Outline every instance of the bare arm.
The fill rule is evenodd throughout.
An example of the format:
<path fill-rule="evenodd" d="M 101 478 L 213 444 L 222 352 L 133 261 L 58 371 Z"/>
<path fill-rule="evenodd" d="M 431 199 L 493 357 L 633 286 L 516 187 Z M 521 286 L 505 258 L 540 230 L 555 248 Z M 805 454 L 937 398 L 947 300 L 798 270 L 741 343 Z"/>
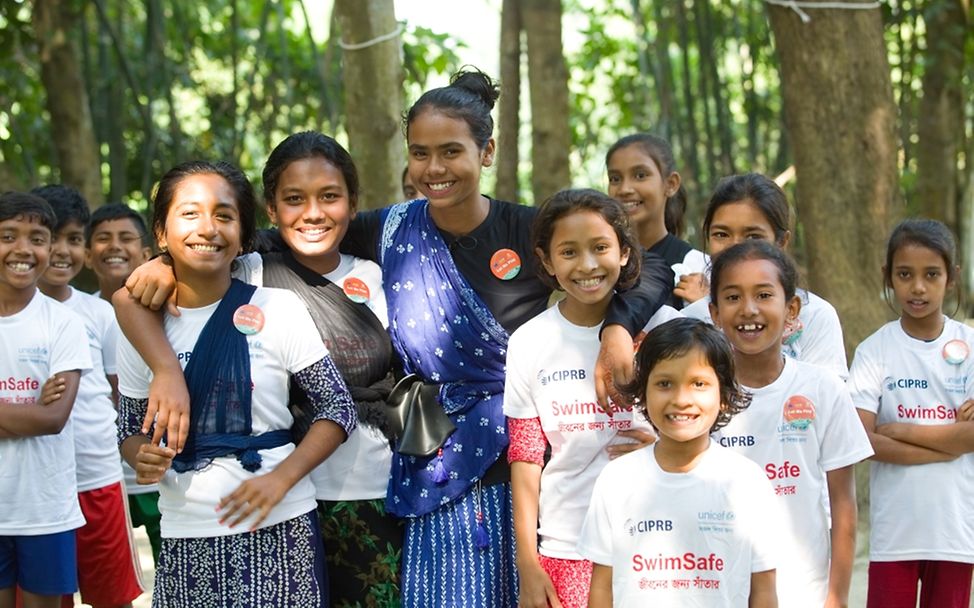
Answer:
<path fill-rule="evenodd" d="M 749 600 L 748 604 L 749 608 L 777 608 L 778 604 L 777 600 L 775 570 L 769 570 L 751 574 L 751 579 Z"/>
<path fill-rule="evenodd" d="M 182 450 L 189 432 L 190 418 L 189 396 L 182 369 L 165 333 L 161 313 L 153 312 L 143 306 L 123 288 L 113 295 L 112 300 L 120 327 L 127 338 L 153 372 L 149 395 L 149 404 L 142 428 L 145 434 L 155 420 L 155 429 L 151 442 L 158 446 L 165 432 L 167 437 L 167 444 L 178 452 Z"/>
<path fill-rule="evenodd" d="M 0 403 L 0 438 L 15 438 L 59 434 L 64 427 L 70 415 L 76 396 L 81 374 L 79 370 L 71 370 L 56 374 L 63 382 L 64 389 L 57 398 L 45 405 L 41 402 L 29 404 Z"/>
<path fill-rule="evenodd" d="M 875 453 L 871 458 L 876 461 L 902 465 L 926 464 L 936 462 L 945 462 L 954 459 L 954 455 L 941 451 L 898 440 L 876 432 L 876 414 L 862 409 L 856 409 L 859 415 Z"/>
<path fill-rule="evenodd" d="M 588 608 L 612 608 L 613 604 L 612 581 L 612 567 L 600 564 L 593 564 L 593 570 L 590 589 Z"/>
<path fill-rule="evenodd" d="M 959 456 L 967 453 L 974 452 L 974 422 L 959 420 L 952 424 L 940 425 L 918 425 L 902 423 L 894 423 L 882 425 L 876 428 L 876 433 L 895 441 L 903 442 L 931 450 L 946 453 L 953 456 Z"/>
<path fill-rule="evenodd" d="M 547 608 L 549 604 L 553 608 L 562 608 L 549 576 L 540 565 L 537 552 L 538 538 L 537 532 L 540 489 L 540 482 L 542 467 L 535 463 L 516 461 L 511 463 L 511 484 L 512 488 L 516 545 L 516 561 L 520 579 L 519 608 Z"/>
<path fill-rule="evenodd" d="M 857 514 L 854 467 L 852 465 L 826 472 L 832 520 L 831 537 L 831 557 L 826 605 L 829 608 L 843 608 L 848 606 L 848 599 L 851 582 L 855 550 Z"/>

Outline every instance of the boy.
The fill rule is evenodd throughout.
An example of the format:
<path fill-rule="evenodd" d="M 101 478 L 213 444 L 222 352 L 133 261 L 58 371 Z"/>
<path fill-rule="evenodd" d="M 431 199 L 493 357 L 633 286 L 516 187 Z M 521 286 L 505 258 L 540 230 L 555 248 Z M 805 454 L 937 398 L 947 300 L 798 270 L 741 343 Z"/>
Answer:
<path fill-rule="evenodd" d="M 116 203 L 101 206 L 91 216 L 90 221 L 84 231 L 85 245 L 85 265 L 94 272 L 98 280 L 100 297 L 109 302 L 113 293 L 123 286 L 125 281 L 134 269 L 149 259 L 152 251 L 146 242 L 147 231 L 142 217 L 126 205 Z"/>
<path fill-rule="evenodd" d="M 77 191 L 64 186 L 49 185 L 31 191 L 50 203 L 56 219 L 49 267 L 39 279 L 38 286 L 42 293 L 66 305 L 83 318 L 92 360 L 92 371 L 81 378 L 71 418 L 73 427 L 79 502 L 87 524 L 77 530 L 78 579 L 82 600 L 95 608 L 126 607 L 143 592 L 138 561 L 128 522 L 117 443 L 116 412 L 112 397 L 117 381 L 115 373 L 115 353 L 118 331 L 111 305 L 96 297 L 73 289 L 69 283 L 80 271 L 85 259 L 85 231 L 89 217 L 88 204 Z M 74 605 L 68 597 L 67 606 Z"/>
<path fill-rule="evenodd" d="M 57 608 L 63 595 L 77 590 L 75 529 L 85 524 L 77 497 L 73 439 L 69 420 L 82 372 L 92 367 L 82 321 L 63 305 L 37 292 L 37 283 L 49 263 L 54 215 L 49 205 L 41 198 L 27 194 L 10 192 L 0 195 L 0 336 L 0 429 L 0 608 L 14 607 L 16 586 L 22 589 L 25 607 Z M 38 401 L 43 380 L 56 374 L 64 380 L 60 397 L 43 406 Z"/>
<path fill-rule="evenodd" d="M 143 218 L 136 212 L 124 204 L 113 203 L 102 206 L 93 212 L 85 230 L 85 265 L 95 273 L 100 290 L 95 294 L 110 303 L 111 295 L 123 286 L 133 270 L 150 258 L 151 249 L 147 244 L 147 231 Z M 122 468 L 132 527 L 144 526 L 151 545 L 154 562 L 158 559 L 160 544 L 160 513 L 158 509 L 158 488 L 155 484 L 141 485 L 137 484 L 134 470 L 122 460 Z M 113 382 L 113 399 L 117 399 L 116 386 Z M 116 322 L 114 326 L 116 335 L 118 330 Z"/>

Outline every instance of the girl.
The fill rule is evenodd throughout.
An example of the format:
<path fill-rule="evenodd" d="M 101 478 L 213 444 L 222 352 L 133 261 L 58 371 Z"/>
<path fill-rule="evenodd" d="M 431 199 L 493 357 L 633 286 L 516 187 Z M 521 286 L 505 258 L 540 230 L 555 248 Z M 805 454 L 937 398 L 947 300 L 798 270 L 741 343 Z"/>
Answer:
<path fill-rule="evenodd" d="M 782 606 L 797 607 L 847 606 L 853 562 L 857 516 L 853 465 L 873 454 L 841 379 L 826 369 L 783 356 L 782 339 L 786 327 L 798 317 L 802 300 L 796 295 L 797 269 L 789 257 L 779 248 L 760 238 L 733 246 L 715 257 L 711 278 L 711 315 L 733 346 L 737 381 L 753 394 L 751 406 L 717 434 L 720 443 L 751 458 L 764 469 L 783 508 L 786 522 L 779 535 L 787 549 L 777 573 L 778 600 Z M 822 501 L 826 489 L 831 513 L 831 535 L 829 528 L 829 514 Z"/>
<path fill-rule="evenodd" d="M 723 178 L 716 187 L 707 208 L 703 225 L 709 254 L 714 257 L 733 245 L 746 240 L 765 240 L 785 250 L 791 238 L 789 205 L 785 194 L 773 180 L 755 172 Z M 798 289 L 801 302 L 798 317 L 786 326 L 782 347 L 784 353 L 792 358 L 826 367 L 844 379 L 848 373 L 842 330 L 836 311 L 827 301 L 804 289 Z M 680 311 L 686 316 L 710 321 L 709 295 Z"/>
<path fill-rule="evenodd" d="M 616 201 L 594 190 L 564 190 L 545 202 L 533 223 L 534 249 L 543 266 L 542 281 L 567 293 L 565 298 L 512 333 L 508 349 L 504 407 L 511 439 L 508 457 L 511 469 L 518 572 L 520 581 L 520 606 L 528 608 L 554 606 L 567 608 L 586 607 L 592 566 L 575 552 L 578 532 L 595 478 L 610 458 L 606 448 L 619 429 L 635 428 L 631 406 L 616 405 L 611 416 L 596 405 L 592 372 L 599 348 L 599 332 L 614 290 L 628 288 L 639 276 L 639 247 L 629 229 L 625 211 Z M 551 445 L 551 460 L 544 465 L 545 446 Z"/>
<path fill-rule="evenodd" d="M 624 137 L 611 146 L 606 155 L 609 195 L 624 205 L 640 244 L 647 250 L 660 256 L 672 267 L 679 281 L 669 303 L 679 310 L 683 304 L 680 298 L 690 303 L 704 295 L 692 289 L 692 284 L 699 284 L 708 263 L 707 256 L 667 230 L 666 217 L 668 207 L 685 207 L 686 194 L 675 166 L 672 150 L 665 140 L 647 133 L 638 133 Z"/>
<path fill-rule="evenodd" d="M 238 258 L 234 276 L 252 285 L 292 289 L 312 314 L 319 334 L 351 390 L 363 427 L 312 472 L 323 535 L 328 551 L 332 603 L 337 606 L 364 604 L 392 606 L 398 594 L 398 563 L 403 535 L 398 520 L 385 514 L 384 500 L 391 459 L 390 447 L 380 428 L 384 425 L 383 401 L 389 392 L 392 349 L 386 329 L 386 309 L 379 268 L 372 262 L 339 253 L 338 247 L 355 212 L 359 186 L 357 170 L 348 152 L 332 138 L 312 131 L 290 135 L 276 147 L 267 160 L 263 173 L 264 197 L 269 217 L 279 228 L 266 238 L 281 246 L 277 253 L 247 254 Z M 177 360 L 151 322 L 139 324 L 143 328 L 137 348 L 151 361 L 159 357 Z M 291 401 L 306 407 L 307 401 L 300 387 L 291 386 Z M 160 280 L 169 282 L 159 289 L 172 290 L 174 277 L 167 271 L 160 274 Z"/>
<path fill-rule="evenodd" d="M 579 535 L 578 552 L 594 562 L 589 604 L 591 608 L 661 606 L 777 607 L 775 590 L 777 511 L 770 485 L 754 463 L 712 442 L 709 435 L 747 407 L 748 398 L 735 381 L 733 356 L 725 338 L 715 329 L 699 320 L 673 319 L 650 332 L 638 351 L 635 380 L 622 391 L 637 402 L 660 436 L 654 445 L 608 463 L 596 481 L 591 502 Z"/>
<path fill-rule="evenodd" d="M 920 582 L 920 607 L 966 608 L 970 603 L 972 570 L 974 562 L 974 510 L 971 506 L 974 484 L 971 472 L 974 461 L 974 426 L 972 422 L 974 361 L 970 356 L 974 330 L 943 315 L 945 292 L 954 287 L 958 276 L 954 240 L 946 226 L 933 220 L 906 220 L 893 229 L 887 249 L 883 278 L 902 314 L 899 320 L 886 324 L 860 344 L 855 353 L 849 381 L 852 397 L 875 451 L 870 467 L 870 557 L 867 607 L 897 608 L 916 605 Z"/>
<path fill-rule="evenodd" d="M 314 509 L 314 487 L 306 475 L 338 447 L 355 427 L 356 415 L 348 391 L 320 341 L 314 337 L 314 325 L 300 300 L 285 291 L 256 288 L 231 279 L 230 268 L 236 255 L 249 249 L 254 233 L 256 200 L 246 177 L 230 164 L 193 161 L 173 167 L 160 181 L 154 199 L 153 225 L 160 247 L 170 255 L 180 296 L 180 316 L 165 315 L 165 334 L 184 367 L 191 401 L 191 429 L 181 452 L 152 442 L 139 431 L 146 412 L 151 371 L 128 341 L 121 342 L 119 352 L 119 437 L 123 456 L 136 470 L 139 483 L 159 483 L 163 541 L 153 595 L 153 606 L 329 605 L 320 536 Z M 292 419 L 287 407 L 289 377 L 306 393 L 314 413 L 306 438 L 295 448 L 289 436 Z"/>

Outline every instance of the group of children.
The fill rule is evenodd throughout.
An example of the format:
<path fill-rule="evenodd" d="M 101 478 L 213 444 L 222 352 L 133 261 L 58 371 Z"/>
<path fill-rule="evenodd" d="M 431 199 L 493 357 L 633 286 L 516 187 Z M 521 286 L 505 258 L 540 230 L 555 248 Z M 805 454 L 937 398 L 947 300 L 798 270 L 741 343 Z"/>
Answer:
<path fill-rule="evenodd" d="M 141 591 L 129 533 L 131 523 L 159 531 L 154 606 L 770 606 L 847 606 L 856 538 L 855 463 L 872 457 L 868 607 L 967 607 L 974 561 L 974 509 L 967 505 L 974 436 L 970 329 L 946 316 L 943 303 L 958 278 L 953 237 L 941 223 L 911 219 L 894 228 L 883 269 L 888 301 L 901 316 L 862 342 L 848 371 L 838 316 L 828 301 L 800 288 L 799 269 L 786 252 L 792 225 L 787 198 L 773 181 L 759 174 L 730 175 L 715 186 L 702 223 L 706 255 L 672 234 L 685 198 L 669 144 L 646 133 L 623 137 L 607 153 L 608 190 L 566 189 L 531 209 L 480 195 L 480 173 L 493 162 L 491 109 L 499 91 L 485 74 L 464 71 L 449 86 L 424 93 L 407 115 L 408 177 L 419 198 L 380 210 L 355 214 L 358 174 L 343 147 L 320 133 L 295 133 L 273 150 L 264 171 L 264 200 L 276 231 L 256 234 L 256 194 L 241 171 L 225 163 L 185 162 L 164 175 L 154 196 L 153 229 L 164 257 L 128 275 L 148 257 L 142 220 L 107 205 L 90 218 L 78 194 L 60 186 L 0 196 L 0 511 L 0 605 L 52 606 L 77 589 L 92 606 L 127 606 Z M 388 428 L 381 414 L 395 368 L 412 375 L 406 425 L 425 426 L 427 449 Z M 84 263 L 94 270 L 106 299 L 127 281 L 133 295 L 115 294 L 122 338 L 109 305 L 68 286 Z M 607 350 L 615 361 L 635 360 L 632 378 L 601 400 L 599 364 Z M 175 300 L 161 319 L 140 306 Z M 131 469 L 124 485 L 117 444 Z M 548 308 L 552 288 L 565 295 Z"/>

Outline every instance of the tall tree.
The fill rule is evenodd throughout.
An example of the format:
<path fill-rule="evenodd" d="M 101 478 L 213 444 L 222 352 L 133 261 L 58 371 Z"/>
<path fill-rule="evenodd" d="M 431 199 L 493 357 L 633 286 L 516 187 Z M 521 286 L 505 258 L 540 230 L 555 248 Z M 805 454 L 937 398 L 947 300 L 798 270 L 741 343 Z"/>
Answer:
<path fill-rule="evenodd" d="M 521 4 L 523 25 L 527 36 L 529 84 L 531 102 L 532 144 L 532 187 L 535 203 L 539 204 L 549 196 L 571 184 L 569 158 L 570 140 L 568 89 L 568 74 L 562 49 L 561 32 L 562 9 L 560 0 L 523 0 Z"/>
<path fill-rule="evenodd" d="M 924 14 L 927 36 L 927 49 L 923 59 L 924 66 L 922 93 L 917 121 L 918 142 L 916 148 L 917 170 L 916 198 L 923 215 L 944 221 L 956 230 L 958 226 L 959 182 L 958 153 L 962 146 L 962 136 L 964 132 L 964 108 L 963 79 L 965 63 L 965 42 L 970 33 L 969 14 L 963 0 L 931 0 Z"/>
<path fill-rule="evenodd" d="M 797 205 L 808 250 L 815 253 L 807 258 L 812 287 L 835 305 L 843 321 L 846 344 L 849 351 L 885 320 L 884 308 L 880 300 L 884 243 L 893 215 L 899 211 L 895 130 L 896 113 L 879 9 L 846 10 L 805 8 L 811 19 L 804 23 L 797 10 L 769 4 L 769 14 L 780 63 L 786 129 L 797 171 Z M 862 3 L 848 2 L 851 8 Z"/>
<path fill-rule="evenodd" d="M 41 78 L 46 94 L 46 105 L 51 117 L 51 130 L 59 166 L 61 181 L 78 189 L 94 208 L 104 201 L 100 167 L 100 161 L 82 69 L 78 61 L 79 53 L 73 48 L 72 35 L 77 19 L 70 0 L 36 0 L 33 5 L 32 22 L 40 50 Z"/>
<path fill-rule="evenodd" d="M 501 16 L 500 47 L 500 78 L 502 93 L 499 102 L 495 196 L 501 200 L 518 201 L 519 177 L 518 179 L 519 155 L 521 38 L 522 29 L 519 4 L 517 0 L 503 0 Z"/>
<path fill-rule="evenodd" d="M 335 9 L 342 38 L 345 103 L 350 150 L 361 172 L 360 208 L 375 208 L 401 199 L 401 173 L 406 157 L 400 123 L 403 76 L 400 39 L 392 0 L 336 0 Z"/>

